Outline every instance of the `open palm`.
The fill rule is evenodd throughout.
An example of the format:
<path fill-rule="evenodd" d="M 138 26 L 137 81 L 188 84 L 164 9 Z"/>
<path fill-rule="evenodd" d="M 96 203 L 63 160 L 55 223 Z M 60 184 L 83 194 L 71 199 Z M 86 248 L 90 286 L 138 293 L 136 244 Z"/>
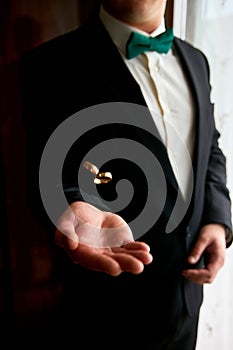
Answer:
<path fill-rule="evenodd" d="M 59 220 L 55 234 L 56 243 L 65 250 L 73 262 L 92 270 L 104 272 L 112 276 L 116 276 L 125 271 L 135 274 L 141 273 L 144 269 L 144 265 L 148 264 L 152 261 L 152 257 L 149 251 L 149 246 L 143 242 L 134 241 L 132 233 L 128 225 L 120 216 L 113 213 L 102 211 L 87 203 L 83 202 L 75 202 L 63 213 Z"/>

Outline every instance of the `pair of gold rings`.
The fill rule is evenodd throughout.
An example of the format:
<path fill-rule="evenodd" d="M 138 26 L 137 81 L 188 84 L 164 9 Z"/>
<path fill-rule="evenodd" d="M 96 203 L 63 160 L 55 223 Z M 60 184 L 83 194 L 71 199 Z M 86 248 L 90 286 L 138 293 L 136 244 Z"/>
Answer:
<path fill-rule="evenodd" d="M 94 182 L 96 184 L 105 184 L 111 181 L 112 179 L 112 174 L 109 172 L 99 172 L 99 169 L 93 164 L 88 161 L 85 161 L 83 164 L 84 168 L 85 168 L 89 171 L 95 175 Z"/>

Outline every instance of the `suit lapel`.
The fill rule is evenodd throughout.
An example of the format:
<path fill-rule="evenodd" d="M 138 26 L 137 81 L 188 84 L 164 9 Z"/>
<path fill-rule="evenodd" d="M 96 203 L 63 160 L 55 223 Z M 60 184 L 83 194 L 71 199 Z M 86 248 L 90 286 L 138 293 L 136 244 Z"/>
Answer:
<path fill-rule="evenodd" d="M 96 37 L 94 50 L 98 53 L 96 60 L 101 77 L 99 78 L 104 80 L 105 85 L 112 91 L 112 101 L 132 103 L 137 105 L 141 105 L 146 107 L 146 103 L 139 86 L 129 71 L 116 47 L 113 43 L 109 35 L 100 21 L 95 22 L 95 35 Z M 169 160 L 166 148 L 162 143 L 157 142 L 155 147 L 150 141 L 146 140 L 150 149 L 154 152 L 162 166 L 166 171 L 166 177 L 168 182 L 172 185 L 173 189 L 177 194 L 178 188 L 176 179 Z M 154 134 L 160 135 L 153 121 L 151 115 L 148 110 L 146 117 L 148 120 L 148 126 L 151 122 L 151 126 L 156 130 Z M 143 131 L 137 130 L 138 137 L 142 140 L 142 144 L 145 144 L 145 137 Z M 101 74 L 101 70 L 106 73 Z"/>
<path fill-rule="evenodd" d="M 204 61 L 200 61 L 200 55 L 199 51 L 194 50 L 193 47 L 184 42 L 177 38 L 174 38 L 174 48 L 176 52 L 179 57 L 186 76 L 187 76 L 193 95 L 196 108 L 195 112 L 196 132 L 196 142 L 195 151 L 194 162 L 193 162 L 196 193 L 198 192 L 197 188 L 199 185 L 202 172 L 203 157 L 205 157 L 205 152 L 202 151 L 205 149 L 205 144 L 208 139 L 208 129 L 205 124 L 206 114 L 209 113 L 208 108 L 209 104 L 206 102 L 209 98 L 208 91 L 208 87 L 204 84 L 203 69 L 200 69 Z"/>

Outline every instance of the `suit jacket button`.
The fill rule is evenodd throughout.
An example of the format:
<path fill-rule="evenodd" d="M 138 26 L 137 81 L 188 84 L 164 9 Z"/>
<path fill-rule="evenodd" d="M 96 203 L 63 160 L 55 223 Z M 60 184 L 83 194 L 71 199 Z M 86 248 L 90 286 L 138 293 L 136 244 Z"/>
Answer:
<path fill-rule="evenodd" d="M 191 233 L 190 228 L 191 227 L 187 226 L 186 231 L 186 238 L 190 238 L 191 237 Z"/>

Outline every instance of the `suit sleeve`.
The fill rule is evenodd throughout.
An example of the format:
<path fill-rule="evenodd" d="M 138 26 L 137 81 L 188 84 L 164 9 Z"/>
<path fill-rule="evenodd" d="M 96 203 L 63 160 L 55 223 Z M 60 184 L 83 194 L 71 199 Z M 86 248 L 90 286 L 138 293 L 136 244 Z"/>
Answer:
<path fill-rule="evenodd" d="M 66 117 L 64 110 L 65 110 L 61 91 L 61 87 L 62 81 L 53 55 L 47 54 L 45 55 L 39 47 L 27 53 L 21 58 L 19 69 L 20 73 L 22 115 L 26 142 L 26 196 L 28 205 L 31 212 L 42 227 L 50 230 L 55 229 L 44 206 L 42 201 L 39 182 L 40 164 L 45 145 L 56 128 Z M 61 178 L 61 183 L 54 184 L 54 186 L 63 186 L 65 195 L 67 198 L 67 205 L 74 201 L 83 200 L 79 189 L 74 187 L 73 184 L 69 184 L 69 179 L 63 183 Z"/>
<path fill-rule="evenodd" d="M 226 158 L 222 151 L 219 147 L 219 140 L 220 134 L 216 128 L 215 128 L 212 140 L 211 149 L 209 159 L 207 172 L 205 186 L 205 198 L 203 216 L 203 225 L 212 223 L 216 223 L 223 224 L 226 228 L 226 244 L 228 248 L 232 244 L 232 233 L 231 210 L 231 203 L 229 191 L 226 184 L 227 183 L 226 164 Z"/>

